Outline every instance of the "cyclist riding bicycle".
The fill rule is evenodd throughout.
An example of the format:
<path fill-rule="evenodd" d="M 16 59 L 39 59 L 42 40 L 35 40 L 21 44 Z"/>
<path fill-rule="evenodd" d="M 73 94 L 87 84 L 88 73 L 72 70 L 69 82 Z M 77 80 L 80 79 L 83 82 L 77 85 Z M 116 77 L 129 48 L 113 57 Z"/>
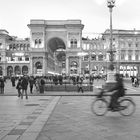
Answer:
<path fill-rule="evenodd" d="M 121 75 L 117 73 L 116 75 L 115 73 L 116 81 L 115 86 L 112 86 L 114 87 L 108 90 L 106 90 L 102 89 L 100 93 L 99 97 L 102 97 L 103 93 L 106 92 L 110 92 L 114 91 L 112 95 L 111 96 L 110 103 L 108 107 L 109 110 L 116 110 L 120 108 L 118 108 L 119 106 L 118 101 L 119 97 L 121 97 L 125 95 L 125 90 L 123 82 L 123 79 Z"/>
<path fill-rule="evenodd" d="M 121 97 L 125 95 L 125 90 L 123 82 L 123 79 L 121 75 L 117 73 L 115 76 L 116 78 L 116 82 L 114 87 L 108 90 L 108 92 L 116 91 L 112 93 L 114 94 L 111 95 L 111 98 L 110 103 L 108 108 L 112 110 L 114 110 L 118 109 L 119 106 L 118 101 L 119 97 Z"/>

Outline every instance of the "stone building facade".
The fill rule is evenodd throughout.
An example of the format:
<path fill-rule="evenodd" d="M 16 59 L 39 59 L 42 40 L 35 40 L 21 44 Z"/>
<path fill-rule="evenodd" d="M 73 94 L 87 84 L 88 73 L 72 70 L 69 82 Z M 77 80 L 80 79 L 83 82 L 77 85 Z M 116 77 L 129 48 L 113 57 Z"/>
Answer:
<path fill-rule="evenodd" d="M 110 49 L 110 31 L 106 30 L 101 37 L 93 39 L 85 38 L 82 37 L 82 31 L 84 26 L 80 20 L 31 20 L 28 26 L 30 30 L 30 38 L 23 39 L 19 39 L 13 36 L 10 36 L 6 30 L 0 30 L 0 75 L 8 76 L 15 75 L 21 75 L 25 74 L 32 75 L 39 75 L 62 74 L 70 75 L 89 74 L 106 74 L 108 69 L 109 63 L 110 54 L 108 53 Z M 113 46 L 112 46 L 114 53 L 114 62 L 115 70 L 119 72 L 125 76 L 131 76 L 140 74 L 140 30 L 113 30 Z"/>

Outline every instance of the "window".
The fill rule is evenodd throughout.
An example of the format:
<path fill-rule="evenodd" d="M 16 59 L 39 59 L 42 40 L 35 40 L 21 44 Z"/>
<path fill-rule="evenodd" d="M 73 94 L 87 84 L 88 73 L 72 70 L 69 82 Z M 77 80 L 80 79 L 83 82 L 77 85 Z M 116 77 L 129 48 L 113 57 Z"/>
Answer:
<path fill-rule="evenodd" d="M 98 54 L 98 59 L 99 61 L 103 61 L 103 55 L 101 53 L 99 56 Z"/>
<path fill-rule="evenodd" d="M 139 56 L 138 53 L 135 57 L 135 60 L 139 60 Z"/>
<path fill-rule="evenodd" d="M 138 43 L 136 43 L 135 46 L 138 47 Z"/>
<path fill-rule="evenodd" d="M 62 63 L 62 68 L 65 68 L 65 63 Z"/>
<path fill-rule="evenodd" d="M 84 57 L 84 61 L 88 61 L 89 60 L 89 56 L 87 55 L 85 56 Z"/>
<path fill-rule="evenodd" d="M 121 54 L 121 60 L 124 60 L 125 59 L 125 55 L 123 54 Z"/>
<path fill-rule="evenodd" d="M 128 58 L 128 60 L 132 60 L 132 57 L 129 53 Z"/>
<path fill-rule="evenodd" d="M 25 61 L 29 61 L 29 57 L 25 57 Z"/>
<path fill-rule="evenodd" d="M 77 48 L 77 40 L 75 39 L 71 39 L 70 44 L 71 48 Z"/>
<path fill-rule="evenodd" d="M 18 61 L 22 61 L 22 57 L 18 57 Z"/>
<path fill-rule="evenodd" d="M 96 55 L 94 54 L 91 55 L 91 60 L 94 61 L 92 60 L 96 60 Z"/>
<path fill-rule="evenodd" d="M 40 45 L 42 43 L 41 39 L 39 39 L 38 42 Z"/>
<path fill-rule="evenodd" d="M 128 45 L 130 48 L 132 44 L 130 43 L 128 43 Z"/>

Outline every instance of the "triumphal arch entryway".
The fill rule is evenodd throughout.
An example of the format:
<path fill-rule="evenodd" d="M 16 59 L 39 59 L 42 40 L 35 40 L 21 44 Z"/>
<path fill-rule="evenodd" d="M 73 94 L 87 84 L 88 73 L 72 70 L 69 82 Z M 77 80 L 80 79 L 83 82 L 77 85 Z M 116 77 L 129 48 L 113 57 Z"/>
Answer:
<path fill-rule="evenodd" d="M 80 69 L 80 59 L 78 55 L 77 54 L 80 50 L 81 52 L 82 36 L 82 31 L 84 27 L 84 26 L 81 22 L 81 20 L 31 20 L 29 25 L 28 26 L 30 30 L 30 74 L 33 75 L 42 75 L 55 74 L 60 73 L 60 74 L 64 73 L 68 75 L 72 73 L 79 73 Z M 72 70 L 71 66 L 74 66 Z M 74 68 L 74 67 L 76 67 L 76 72 Z"/>

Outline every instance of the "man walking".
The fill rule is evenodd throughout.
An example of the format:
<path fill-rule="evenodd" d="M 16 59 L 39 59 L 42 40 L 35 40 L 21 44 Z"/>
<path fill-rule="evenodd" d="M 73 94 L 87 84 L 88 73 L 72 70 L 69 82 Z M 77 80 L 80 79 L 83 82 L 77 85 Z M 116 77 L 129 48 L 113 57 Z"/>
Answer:
<path fill-rule="evenodd" d="M 33 78 L 34 77 L 30 77 L 29 81 L 30 91 L 31 95 L 33 92 L 32 93 L 33 90 L 33 86 L 35 82 Z"/>
<path fill-rule="evenodd" d="M 21 85 L 22 87 L 21 99 L 23 99 L 23 95 L 25 91 L 26 100 L 27 98 L 28 100 L 27 90 L 28 84 L 28 80 L 27 76 L 24 75 L 22 79 Z"/>

